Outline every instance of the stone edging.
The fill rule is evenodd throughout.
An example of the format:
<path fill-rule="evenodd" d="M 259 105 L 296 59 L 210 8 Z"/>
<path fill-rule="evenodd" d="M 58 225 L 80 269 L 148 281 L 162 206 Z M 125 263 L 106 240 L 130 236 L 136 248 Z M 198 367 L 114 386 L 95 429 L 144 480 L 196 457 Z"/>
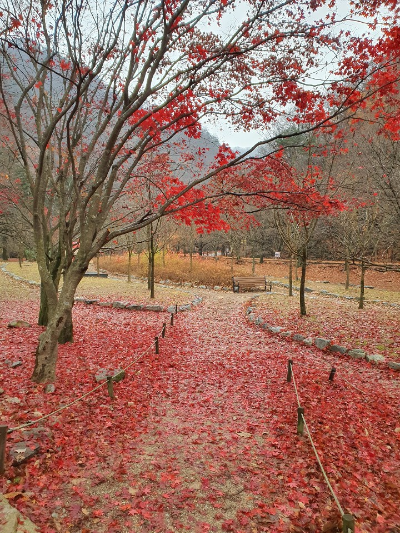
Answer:
<path fill-rule="evenodd" d="M 74 299 L 75 303 L 83 303 L 87 305 L 96 305 L 101 307 L 141 311 L 166 312 L 173 313 L 191 310 L 192 306 L 198 306 L 202 301 L 202 297 L 196 296 L 194 300 L 190 303 L 178 306 L 178 305 L 165 306 L 159 305 L 152 305 L 130 304 L 129 302 L 113 301 L 107 301 L 103 302 L 96 299 L 90 299 L 79 297 Z"/>
<path fill-rule="evenodd" d="M 329 351 L 333 353 L 339 353 L 343 355 L 346 355 L 354 359 L 364 359 L 372 363 L 381 364 L 393 370 L 400 371 L 400 363 L 392 361 L 387 361 L 385 357 L 379 354 L 367 354 L 364 350 L 353 348 L 355 349 L 349 349 L 343 346 L 332 344 L 331 340 L 317 337 L 315 338 L 307 337 L 289 330 L 285 330 L 285 328 L 281 326 L 273 326 L 264 322 L 261 317 L 255 315 L 256 308 L 249 305 L 246 310 L 246 316 L 247 320 L 272 334 L 277 334 L 282 338 L 289 340 L 300 342 L 306 346 L 314 346 L 323 351 Z M 257 297 L 256 295 L 250 302 Z"/>
<path fill-rule="evenodd" d="M 91 299 L 79 297 L 74 298 L 74 303 L 84 303 L 88 305 L 92 305 L 94 304 L 103 307 L 132 310 L 141 311 L 166 312 L 172 313 L 188 311 L 194 306 L 198 305 L 203 301 L 202 297 L 197 296 L 189 303 L 178 306 L 174 305 L 173 306 L 151 305 L 130 304 L 129 302 L 112 301 L 108 302 L 102 302 L 97 299 Z M 1 265 L 0 268 L 6 275 L 18 281 L 21 281 L 27 284 L 40 287 L 40 283 L 35 281 L 25 279 L 12 273 L 7 270 L 5 265 Z"/>

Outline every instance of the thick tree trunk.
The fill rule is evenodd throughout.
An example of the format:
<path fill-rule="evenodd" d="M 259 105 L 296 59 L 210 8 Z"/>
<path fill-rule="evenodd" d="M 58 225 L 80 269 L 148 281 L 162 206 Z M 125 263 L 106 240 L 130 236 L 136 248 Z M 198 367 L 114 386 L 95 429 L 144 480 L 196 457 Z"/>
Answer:
<path fill-rule="evenodd" d="M 289 264 L 289 295 L 290 297 L 293 296 L 293 253 L 290 257 Z"/>
<path fill-rule="evenodd" d="M 60 275 L 61 255 L 59 247 L 56 252 L 49 247 L 47 247 L 47 252 L 46 263 L 51 276 L 52 281 L 56 292 L 58 291 L 60 279 L 61 273 Z M 38 321 L 38 325 L 47 326 L 49 319 L 50 313 L 47 294 L 46 293 L 45 286 L 43 282 L 41 282 L 40 299 L 40 305 Z"/>
<path fill-rule="evenodd" d="M 46 294 L 43 283 L 41 283 L 40 290 L 40 306 L 38 320 L 38 325 L 45 326 L 47 326 L 48 322 L 49 311 L 48 306 L 48 302 Z"/>
<path fill-rule="evenodd" d="M 35 367 L 31 379 L 37 383 L 46 383 L 54 381 L 56 376 L 56 367 L 58 352 L 58 344 L 59 338 L 64 329 L 71 331 L 72 321 L 72 310 L 76 289 L 83 275 L 87 268 L 87 266 L 79 268 L 77 265 L 73 265 L 65 277 L 63 286 L 57 304 L 50 314 L 48 324 L 46 330 L 40 335 L 36 353 Z"/>
<path fill-rule="evenodd" d="M 40 298 L 40 306 L 38 320 L 38 325 L 47 326 L 49 322 L 49 317 L 53 315 L 54 310 L 49 310 L 48 300 L 47 295 L 43 283 L 41 283 Z M 59 343 L 64 344 L 68 342 L 73 342 L 73 330 L 72 313 L 70 313 L 65 322 L 64 328 L 62 330 L 59 336 Z M 57 291 L 59 285 L 58 272 L 59 262 L 60 261 L 56 260 L 51 271 L 52 276 L 54 285 Z"/>
<path fill-rule="evenodd" d="M 300 312 L 301 316 L 306 316 L 305 290 L 306 273 L 307 261 L 307 249 L 305 245 L 302 250 L 301 263 L 301 269 L 300 292 Z"/>
<path fill-rule="evenodd" d="M 360 290 L 359 304 L 358 308 L 360 309 L 364 309 L 364 303 L 365 283 L 365 273 L 366 269 L 364 261 L 362 261 L 361 266 L 361 271 Z"/>
<path fill-rule="evenodd" d="M 44 383 L 53 382 L 56 377 L 56 366 L 58 354 L 58 341 L 59 333 L 58 328 L 54 325 L 50 326 L 50 323 L 46 330 L 39 336 L 39 343 L 36 352 L 35 368 L 32 376 L 32 380 L 37 383 Z"/>

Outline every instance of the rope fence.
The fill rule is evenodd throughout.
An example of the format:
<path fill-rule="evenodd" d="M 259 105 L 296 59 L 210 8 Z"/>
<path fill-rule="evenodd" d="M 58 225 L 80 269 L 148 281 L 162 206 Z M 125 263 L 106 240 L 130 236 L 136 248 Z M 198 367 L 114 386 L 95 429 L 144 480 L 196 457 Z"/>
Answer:
<path fill-rule="evenodd" d="M 159 338 L 165 338 L 166 335 L 167 323 L 163 322 L 162 328 L 147 349 L 138 356 L 125 367 L 112 376 L 106 376 L 106 379 L 95 387 L 69 403 L 35 420 L 27 422 L 16 427 L 10 428 L 6 425 L 0 425 L 0 476 L 4 475 L 5 471 L 5 467 L 6 445 L 7 435 L 17 431 L 36 424 L 68 408 L 84 399 L 105 385 L 107 385 L 108 394 L 111 400 L 115 400 L 115 395 L 113 385 L 117 378 L 121 376 L 125 376 L 125 372 L 132 366 L 149 353 L 154 347 L 155 351 L 155 354 L 158 355 L 160 349 Z M 174 317 L 178 312 L 178 304 L 175 308 L 175 313 L 171 313 L 171 319 L 170 321 L 171 327 L 174 323 Z M 139 370 L 136 374 L 140 372 Z"/>
<path fill-rule="evenodd" d="M 342 533 L 355 533 L 355 520 L 352 514 L 345 513 L 333 489 L 317 451 L 304 415 L 304 409 L 301 405 L 296 379 L 293 370 L 293 360 L 288 360 L 287 382 L 293 382 L 297 402 L 298 406 L 297 411 L 297 435 L 303 435 L 305 429 L 320 468 L 323 475 L 324 479 L 335 502 L 341 515 L 342 521 Z M 336 370 L 333 366 L 329 378 L 329 380 L 333 381 L 333 377 L 336 371 Z"/>
<path fill-rule="evenodd" d="M 335 379 L 336 374 L 337 370 L 333 363 L 326 362 L 321 363 L 323 367 L 330 367 L 329 381 L 334 381 Z M 351 381 L 347 380 L 342 376 L 340 376 L 340 380 L 342 381 L 353 388 L 359 392 L 363 395 L 367 397 L 369 396 L 369 393 L 361 389 L 352 383 Z M 307 368 L 314 368 L 314 366 L 312 366 L 302 361 L 301 365 Z M 289 375 L 289 367 L 288 369 L 288 377 Z M 289 366 L 289 361 L 288 364 Z"/>

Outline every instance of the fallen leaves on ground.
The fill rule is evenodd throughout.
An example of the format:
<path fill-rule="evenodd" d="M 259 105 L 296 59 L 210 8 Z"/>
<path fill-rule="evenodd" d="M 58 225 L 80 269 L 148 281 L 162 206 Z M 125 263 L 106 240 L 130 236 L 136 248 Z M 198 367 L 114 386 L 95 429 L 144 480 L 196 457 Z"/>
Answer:
<path fill-rule="evenodd" d="M 143 358 L 138 357 L 151 346 L 167 315 L 78 305 L 74 306 L 75 344 L 60 346 L 56 393 L 44 395 L 43 388 L 28 381 L 33 368 L 36 337 L 42 328 L 6 329 L 7 320 L 17 317 L 34 323 L 38 304 L 3 300 L 1 310 L 2 419 L 12 428 L 69 403 L 95 386 L 93 375 L 100 366 L 124 367 L 135 360 L 123 381 L 115 385 L 116 400 L 110 401 L 106 387 L 40 423 L 48 430 L 41 438 L 41 453 L 19 468 L 8 465 L 2 488 L 12 503 L 38 524 L 43 533 L 113 532 L 170 533 L 186 531 L 191 533 L 336 532 L 341 530 L 340 514 L 322 476 L 307 435 L 296 436 L 297 404 L 293 382 L 286 382 L 287 359 L 292 359 L 299 396 L 313 440 L 342 507 L 355 515 L 359 533 L 387 533 L 399 527 L 400 469 L 398 406 L 400 395 L 398 375 L 388 369 L 374 369 L 362 361 L 354 361 L 283 341 L 247 323 L 242 305 L 247 295 L 213 295 L 194 311 L 177 315 L 173 328 L 168 325 L 166 339 L 161 339 L 159 356 L 151 348 Z M 16 431 L 10 434 L 7 443 L 35 440 L 35 436 Z M 4 366 L 4 359 L 11 356 L 23 360 L 23 365 L 11 370 Z M 338 368 L 334 382 L 327 381 L 332 363 Z"/>

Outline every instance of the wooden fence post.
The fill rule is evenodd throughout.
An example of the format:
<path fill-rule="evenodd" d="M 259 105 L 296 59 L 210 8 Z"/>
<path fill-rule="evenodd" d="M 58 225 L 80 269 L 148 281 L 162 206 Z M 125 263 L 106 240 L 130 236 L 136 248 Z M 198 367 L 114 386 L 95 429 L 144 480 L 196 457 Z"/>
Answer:
<path fill-rule="evenodd" d="M 336 372 L 336 370 L 333 366 L 332 368 L 329 376 L 329 380 L 332 381 L 334 380 L 334 376 Z"/>
<path fill-rule="evenodd" d="M 175 314 L 171 313 L 171 318 L 170 323 L 172 327 L 174 324 L 174 315 Z"/>
<path fill-rule="evenodd" d="M 297 426 L 297 434 L 299 435 L 303 435 L 304 427 L 304 421 L 303 417 L 304 413 L 304 408 L 300 407 L 298 407 L 297 411 L 298 415 Z"/>
<path fill-rule="evenodd" d="M 162 338 L 165 338 L 166 330 L 166 322 L 163 323 L 162 332 Z"/>
<path fill-rule="evenodd" d="M 176 307 L 175 314 L 179 313 L 178 312 L 178 304 L 176 304 L 175 309 Z"/>
<path fill-rule="evenodd" d="M 113 386 L 113 381 L 111 376 L 108 376 L 107 379 L 107 385 L 109 397 L 113 400 L 115 399 L 114 391 Z"/>
<path fill-rule="evenodd" d="M 288 363 L 287 381 L 287 382 L 291 382 L 292 376 L 292 365 L 293 361 L 291 360 L 289 360 Z"/>
<path fill-rule="evenodd" d="M 0 428 L 0 475 L 4 475 L 5 471 L 5 460 L 6 442 L 7 436 L 8 426 L 4 425 L 1 425 Z"/>
<path fill-rule="evenodd" d="M 159 338 L 157 337 L 155 337 L 155 354 L 159 354 Z"/>
<path fill-rule="evenodd" d="M 342 516 L 342 520 L 343 526 L 342 533 L 354 533 L 355 531 L 355 521 L 354 517 L 350 514 L 347 513 Z"/>

